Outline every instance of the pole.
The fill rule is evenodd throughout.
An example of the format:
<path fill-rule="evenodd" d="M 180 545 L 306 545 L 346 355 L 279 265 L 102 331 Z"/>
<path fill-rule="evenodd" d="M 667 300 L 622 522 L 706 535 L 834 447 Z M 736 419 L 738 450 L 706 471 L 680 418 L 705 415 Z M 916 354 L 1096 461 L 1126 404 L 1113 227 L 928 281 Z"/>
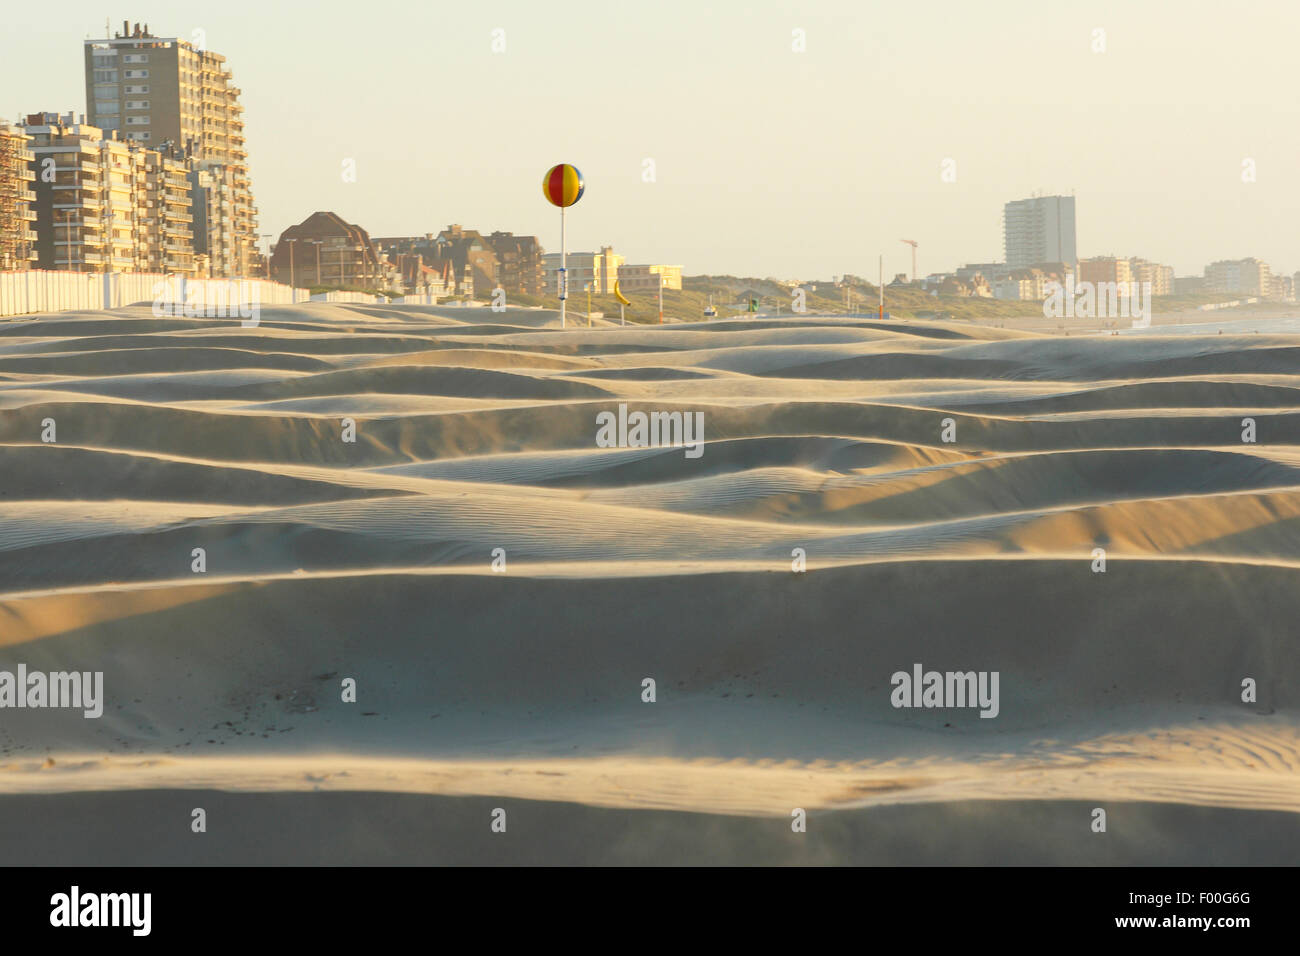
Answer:
<path fill-rule="evenodd" d="M 664 280 L 661 274 L 659 285 L 659 323 L 663 324 L 663 290 Z"/>
<path fill-rule="evenodd" d="M 620 325 L 625 327 L 625 306 L 620 302 Z"/>
<path fill-rule="evenodd" d="M 297 239 L 288 240 L 290 247 L 289 251 L 290 257 L 290 283 L 292 302 L 297 303 L 296 292 L 294 262 L 294 250 Z"/>
<path fill-rule="evenodd" d="M 562 329 L 566 327 L 566 307 L 567 285 L 566 254 L 567 250 L 565 232 L 565 207 L 561 206 L 561 266 L 558 274 L 561 318 Z"/>
<path fill-rule="evenodd" d="M 879 319 L 883 321 L 883 253 L 879 258 L 878 286 L 879 294 Z"/>

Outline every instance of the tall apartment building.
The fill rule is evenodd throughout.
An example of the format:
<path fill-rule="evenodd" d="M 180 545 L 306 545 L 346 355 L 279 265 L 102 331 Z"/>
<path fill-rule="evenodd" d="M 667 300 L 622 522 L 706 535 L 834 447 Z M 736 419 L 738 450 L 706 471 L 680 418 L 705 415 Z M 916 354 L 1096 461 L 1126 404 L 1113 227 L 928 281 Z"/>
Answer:
<path fill-rule="evenodd" d="M 140 271 L 196 275 L 192 207 L 193 202 L 188 164 L 174 152 L 148 149 L 135 149 L 137 175 L 136 186 L 137 205 L 144 207 L 137 229 L 137 260 Z"/>
<path fill-rule="evenodd" d="M 1049 262 L 1072 264 L 1077 261 L 1075 210 L 1075 197 L 1050 196 L 1025 199 L 1007 203 L 1004 208 L 1004 233 L 1005 263 L 1008 268 L 1021 268 Z"/>
<path fill-rule="evenodd" d="M 30 137 L 22 127 L 0 121 L 0 270 L 29 269 L 36 257 L 34 224 L 38 215 L 32 207 L 36 197 L 31 187 L 35 174 L 31 167 L 34 156 L 30 149 Z"/>
<path fill-rule="evenodd" d="M 186 163 L 173 154 L 132 144 L 89 124 L 77 120 L 73 114 L 39 113 L 28 115 L 25 133 L 29 137 L 37 223 L 36 258 L 40 268 L 92 272 L 130 271 L 193 274 L 189 180 Z"/>
<path fill-rule="evenodd" d="M 1255 258 L 1247 258 L 1240 260 L 1225 260 L 1212 263 L 1205 268 L 1205 290 L 1212 292 L 1235 293 L 1257 296 L 1268 296 L 1271 288 L 1271 271 L 1268 265 Z"/>
<path fill-rule="evenodd" d="M 251 276 L 258 270 L 257 219 L 248 174 L 242 106 L 224 57 L 185 40 L 153 36 L 145 26 L 125 24 L 114 37 L 84 41 L 85 83 L 89 124 L 119 134 L 120 138 L 155 148 L 168 143 L 194 162 L 194 168 L 212 171 L 216 179 L 229 184 L 229 196 L 222 199 L 219 218 L 230 220 L 224 224 L 207 219 L 205 225 L 220 232 L 217 239 L 203 241 L 205 246 L 229 242 L 230 252 L 218 258 L 205 255 L 212 275 Z M 217 272 L 212 263 L 220 261 L 222 271 Z"/>
<path fill-rule="evenodd" d="M 37 217 L 37 249 L 40 269 L 96 272 L 129 271 L 136 267 L 136 203 L 134 158 L 127 144 L 68 114 L 40 113 L 27 116 L 26 133 L 31 137 Z"/>

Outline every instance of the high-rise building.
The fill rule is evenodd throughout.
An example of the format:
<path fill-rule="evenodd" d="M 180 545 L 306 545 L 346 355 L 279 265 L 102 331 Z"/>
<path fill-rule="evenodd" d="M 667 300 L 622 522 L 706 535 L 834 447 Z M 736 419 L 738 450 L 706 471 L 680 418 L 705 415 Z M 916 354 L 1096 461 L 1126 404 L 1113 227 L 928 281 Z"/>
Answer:
<path fill-rule="evenodd" d="M 1004 208 L 1004 242 L 1006 267 L 1021 268 L 1048 262 L 1072 264 L 1077 263 L 1075 208 L 1075 197 L 1057 196 L 1046 196 L 1008 202 Z"/>
<path fill-rule="evenodd" d="M 249 180 L 240 94 L 222 56 L 186 40 L 154 36 L 145 25 L 123 23 L 123 30 L 113 37 L 84 41 L 85 81 L 88 123 L 107 132 L 116 131 L 121 139 L 156 148 L 168 143 L 201 169 L 216 170 L 215 177 L 230 184 L 229 205 L 220 208 L 222 222 L 207 219 L 206 227 L 220 231 L 219 242 L 229 235 L 230 253 L 221 259 L 221 272 L 210 261 L 209 268 L 214 275 L 251 276 L 258 266 L 256 213 Z"/>
<path fill-rule="evenodd" d="M 39 113 L 27 116 L 26 133 L 31 137 L 39 268 L 92 272 L 130 271 L 136 267 L 136 199 L 134 158 L 128 145 L 92 125 L 77 121 L 73 114 Z"/>
<path fill-rule="evenodd" d="M 25 269 L 30 267 L 36 255 L 34 223 L 38 214 L 31 208 L 36 198 L 31 186 L 36 174 L 31 167 L 34 156 L 30 149 L 30 137 L 22 127 L 0 121 L 0 270 Z"/>
<path fill-rule="evenodd" d="M 135 149 L 137 206 L 143 206 L 143 215 L 138 219 L 137 252 L 138 265 L 141 271 L 195 275 L 192 196 L 188 165 L 177 153 L 166 150 Z"/>
<path fill-rule="evenodd" d="M 143 148 L 77 119 L 74 114 L 39 113 L 28 115 L 25 133 L 29 140 L 34 187 L 34 211 L 37 224 L 36 259 L 42 269 L 96 272 L 128 271 L 191 274 L 194 270 L 191 234 L 190 190 L 186 162 L 170 151 Z"/>

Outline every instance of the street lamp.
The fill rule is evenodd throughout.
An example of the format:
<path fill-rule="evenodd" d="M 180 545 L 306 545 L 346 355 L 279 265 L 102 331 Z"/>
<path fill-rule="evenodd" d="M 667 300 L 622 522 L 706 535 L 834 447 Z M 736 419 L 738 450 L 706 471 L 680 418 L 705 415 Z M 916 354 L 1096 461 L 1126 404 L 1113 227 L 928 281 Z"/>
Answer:
<path fill-rule="evenodd" d="M 292 300 L 296 303 L 295 267 L 294 244 L 299 240 L 295 239 L 286 239 L 285 242 L 289 243 L 290 273 L 290 284 Z"/>
<path fill-rule="evenodd" d="M 324 289 L 323 278 L 321 274 L 321 268 L 320 253 L 322 242 L 321 240 L 307 240 L 309 244 L 315 245 L 316 263 L 316 284 Z"/>

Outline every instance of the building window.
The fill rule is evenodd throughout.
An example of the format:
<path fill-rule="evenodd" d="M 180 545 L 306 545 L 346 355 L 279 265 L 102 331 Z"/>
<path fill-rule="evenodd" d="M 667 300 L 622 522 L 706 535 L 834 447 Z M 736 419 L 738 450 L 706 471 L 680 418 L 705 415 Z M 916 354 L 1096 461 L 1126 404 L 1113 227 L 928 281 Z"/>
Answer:
<path fill-rule="evenodd" d="M 143 79 L 149 77 L 149 70 L 127 70 L 125 73 L 125 77 L 129 79 Z"/>
<path fill-rule="evenodd" d="M 119 113 L 119 102 L 115 100 L 107 101 L 95 101 L 95 111 L 98 116 L 108 115 L 115 115 Z"/>
<path fill-rule="evenodd" d="M 124 57 L 124 62 L 129 63 L 147 63 L 149 60 L 149 54 L 129 54 Z"/>
<path fill-rule="evenodd" d="M 148 94 L 151 88 L 147 85 L 129 85 L 124 88 L 124 92 L 128 94 Z"/>
<path fill-rule="evenodd" d="M 96 83 L 116 83 L 118 80 L 118 71 L 107 69 L 97 69 L 93 71 L 93 81 Z"/>
<path fill-rule="evenodd" d="M 126 110 L 145 110 L 149 109 L 149 101 L 145 100 L 128 100 L 126 103 Z"/>
<path fill-rule="evenodd" d="M 126 125 L 150 125 L 150 117 L 146 115 L 144 116 L 126 116 Z"/>

